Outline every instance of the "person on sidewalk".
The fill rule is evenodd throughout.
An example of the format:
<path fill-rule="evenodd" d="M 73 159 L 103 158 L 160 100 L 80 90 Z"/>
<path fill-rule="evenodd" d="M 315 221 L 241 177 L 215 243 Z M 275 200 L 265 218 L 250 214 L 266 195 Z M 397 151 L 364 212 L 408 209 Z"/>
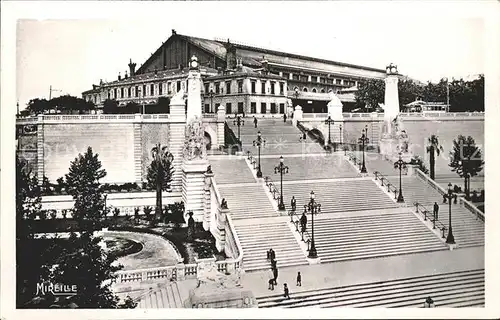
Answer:
<path fill-rule="evenodd" d="M 286 285 L 288 284 L 284 283 L 284 297 L 290 299 L 288 286 Z"/>
<path fill-rule="evenodd" d="M 291 203 L 292 212 L 293 211 L 297 210 L 296 209 L 296 200 L 294 196 L 292 196 Z"/>
<path fill-rule="evenodd" d="M 269 272 L 268 289 L 269 290 L 274 290 L 274 273 L 272 267 Z"/>
<path fill-rule="evenodd" d="M 434 220 L 438 220 L 438 216 L 439 206 L 436 201 L 434 204 L 433 210 Z"/>
<path fill-rule="evenodd" d="M 285 124 L 287 119 L 286 113 L 283 115 L 284 121 Z"/>
<path fill-rule="evenodd" d="M 271 259 L 271 266 L 273 269 L 277 268 L 277 261 L 275 259 Z"/>
<path fill-rule="evenodd" d="M 254 118 L 253 120 L 255 128 L 257 128 L 257 123 L 258 121 L 256 117 L 254 115 L 253 119 Z"/>
<path fill-rule="evenodd" d="M 297 280 L 297 284 L 295 285 L 300 286 L 301 286 L 301 275 L 300 270 L 297 275 L 297 279 L 295 280 Z"/>
<path fill-rule="evenodd" d="M 274 267 L 273 270 L 273 279 L 274 285 L 277 285 L 278 272 L 278 268 L 276 267 Z"/>

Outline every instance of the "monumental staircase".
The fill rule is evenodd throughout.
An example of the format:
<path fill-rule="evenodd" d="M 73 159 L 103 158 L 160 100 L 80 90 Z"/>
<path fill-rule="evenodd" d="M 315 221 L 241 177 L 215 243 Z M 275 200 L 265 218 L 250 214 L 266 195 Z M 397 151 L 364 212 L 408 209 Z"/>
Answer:
<path fill-rule="evenodd" d="M 274 208 L 271 203 L 269 198 L 261 184 L 253 183 L 252 184 L 224 185 L 219 185 L 219 191 L 221 195 L 227 202 L 230 213 L 233 220 L 244 219 L 258 219 L 278 216 Z"/>
<path fill-rule="evenodd" d="M 357 284 L 345 286 L 295 292 L 291 292 L 290 299 L 285 299 L 282 294 L 271 294 L 257 297 L 259 308 L 268 308 L 275 307 L 288 308 L 311 307 L 331 308 L 336 307 L 383 307 L 387 308 L 404 307 L 424 307 L 424 302 L 427 297 L 432 297 L 435 307 L 485 307 L 485 286 L 484 269 L 474 270 L 436 274 L 407 278 L 396 279 L 388 281 Z"/>
<path fill-rule="evenodd" d="M 278 268 L 289 266 L 306 265 L 307 261 L 304 254 L 286 221 L 274 221 L 264 222 L 264 220 L 260 220 L 255 224 L 239 224 L 235 222 L 235 228 L 244 252 L 243 260 L 243 264 L 245 271 L 261 270 L 270 269 L 270 261 L 267 260 L 266 252 L 272 248 L 276 253 L 276 259 Z"/>
<path fill-rule="evenodd" d="M 256 182 L 245 160 L 236 158 L 230 159 L 221 159 L 219 155 L 215 157 L 209 157 L 209 162 L 211 166 L 217 184 L 224 184 L 249 183 Z"/>
<path fill-rule="evenodd" d="M 315 241 L 318 254 L 322 263 L 373 258 L 377 257 L 435 251 L 448 249 L 446 245 L 432 232 L 411 212 L 406 209 L 402 209 L 387 213 L 382 210 L 374 214 L 366 215 L 332 217 L 324 217 L 320 214 L 315 217 L 314 224 Z M 311 220 L 309 215 L 307 231 L 311 232 Z"/>

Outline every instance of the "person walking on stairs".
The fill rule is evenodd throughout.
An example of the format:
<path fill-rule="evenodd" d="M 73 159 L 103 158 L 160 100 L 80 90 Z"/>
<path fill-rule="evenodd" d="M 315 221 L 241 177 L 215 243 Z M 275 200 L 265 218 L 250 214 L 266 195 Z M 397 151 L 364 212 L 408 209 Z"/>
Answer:
<path fill-rule="evenodd" d="M 303 212 L 301 217 L 300 220 L 301 227 L 301 231 L 303 234 L 306 230 L 307 224 L 307 218 L 305 214 L 305 212 Z"/>
<path fill-rule="evenodd" d="M 297 286 L 301 286 L 301 275 L 300 270 L 297 275 L 296 284 Z"/>
<path fill-rule="evenodd" d="M 275 266 L 273 269 L 273 279 L 274 285 L 277 285 L 278 272 L 278 268 Z"/>
<path fill-rule="evenodd" d="M 269 255 L 271 262 L 276 259 L 276 255 L 274 250 L 271 248 L 269 251 Z"/>
<path fill-rule="evenodd" d="M 269 290 L 274 290 L 274 273 L 272 267 L 269 272 L 268 289 Z"/>
<path fill-rule="evenodd" d="M 257 123 L 258 121 L 256 117 L 254 115 L 254 119 L 253 120 L 255 128 L 257 128 Z"/>
<path fill-rule="evenodd" d="M 296 200 L 294 196 L 292 196 L 291 203 L 291 205 L 292 211 L 296 211 Z"/>
<path fill-rule="evenodd" d="M 290 299 L 289 293 L 289 289 L 286 283 L 284 283 L 284 297 Z"/>
<path fill-rule="evenodd" d="M 437 219 L 438 221 L 438 216 L 439 206 L 436 201 L 434 204 L 433 210 L 433 214 L 435 222 Z"/>

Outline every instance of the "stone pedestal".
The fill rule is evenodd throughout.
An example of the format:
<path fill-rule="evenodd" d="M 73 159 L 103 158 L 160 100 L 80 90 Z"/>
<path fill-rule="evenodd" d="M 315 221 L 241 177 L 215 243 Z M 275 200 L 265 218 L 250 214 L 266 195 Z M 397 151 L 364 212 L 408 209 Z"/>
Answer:
<path fill-rule="evenodd" d="M 399 140 L 393 137 L 382 137 L 379 142 L 380 152 L 387 160 L 391 160 L 391 162 L 394 157 L 398 158 L 398 150 Z"/>
<path fill-rule="evenodd" d="M 229 211 L 227 208 L 218 208 L 215 216 L 216 220 L 215 222 L 216 226 L 215 230 L 213 230 L 212 235 L 214 236 L 216 243 L 216 247 L 218 251 L 219 252 L 220 252 L 224 251 L 226 238 L 225 230 L 226 228 L 226 217 Z"/>
<path fill-rule="evenodd" d="M 327 105 L 328 112 L 328 116 L 330 116 L 332 120 L 337 121 L 343 121 L 343 112 L 342 114 L 343 109 L 343 105 L 340 100 L 336 95 L 332 93 L 330 96 L 331 100 Z"/>
<path fill-rule="evenodd" d="M 191 290 L 188 298 L 184 303 L 184 308 L 257 308 L 257 302 L 251 290 L 240 288 L 231 288 L 233 289 L 222 288 L 212 285 L 205 285 Z"/>
<path fill-rule="evenodd" d="M 214 175 L 214 174 L 210 172 L 206 172 L 205 175 L 204 196 L 204 210 L 203 227 L 205 231 L 206 231 L 210 230 L 211 216 L 211 179 Z"/>
<path fill-rule="evenodd" d="M 297 105 L 294 112 L 292 122 L 293 126 L 295 126 L 297 125 L 297 121 L 302 121 L 303 117 L 303 113 L 302 108 L 301 106 Z"/>
<path fill-rule="evenodd" d="M 185 213 L 192 211 L 193 213 L 193 219 L 197 222 L 203 222 L 205 210 L 205 175 L 208 165 L 208 159 L 197 159 L 195 160 L 185 160 L 182 166 L 182 197 L 185 207 Z"/>

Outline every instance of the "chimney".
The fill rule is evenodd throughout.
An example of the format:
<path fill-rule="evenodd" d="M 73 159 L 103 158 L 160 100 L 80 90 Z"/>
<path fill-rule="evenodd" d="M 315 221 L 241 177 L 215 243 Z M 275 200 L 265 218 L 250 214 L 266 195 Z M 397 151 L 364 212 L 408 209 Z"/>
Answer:
<path fill-rule="evenodd" d="M 136 63 L 133 63 L 131 59 L 130 60 L 130 61 L 128 65 L 129 67 L 130 75 L 131 77 L 135 75 L 135 71 Z"/>
<path fill-rule="evenodd" d="M 101 87 L 103 85 L 103 81 L 104 80 L 100 79 L 100 83 L 99 83 Z"/>
<path fill-rule="evenodd" d="M 118 79 L 120 82 L 121 78 L 121 73 L 119 72 Z"/>
<path fill-rule="evenodd" d="M 126 70 L 125 73 L 125 74 L 124 78 L 127 79 L 128 78 L 128 74 Z"/>

